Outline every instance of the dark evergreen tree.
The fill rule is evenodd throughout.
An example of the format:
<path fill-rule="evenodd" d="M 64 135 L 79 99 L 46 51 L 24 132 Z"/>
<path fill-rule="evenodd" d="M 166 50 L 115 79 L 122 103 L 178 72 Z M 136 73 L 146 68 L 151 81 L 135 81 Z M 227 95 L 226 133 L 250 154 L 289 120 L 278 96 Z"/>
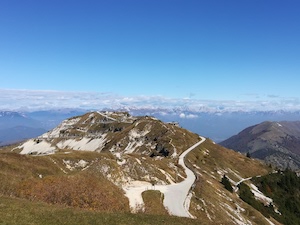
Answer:
<path fill-rule="evenodd" d="M 221 181 L 222 185 L 223 184 L 225 188 L 226 189 L 231 192 L 233 192 L 233 189 L 229 180 L 226 176 L 227 175 L 224 175 Z"/>
<path fill-rule="evenodd" d="M 246 157 L 251 158 L 250 152 L 247 152 Z"/>

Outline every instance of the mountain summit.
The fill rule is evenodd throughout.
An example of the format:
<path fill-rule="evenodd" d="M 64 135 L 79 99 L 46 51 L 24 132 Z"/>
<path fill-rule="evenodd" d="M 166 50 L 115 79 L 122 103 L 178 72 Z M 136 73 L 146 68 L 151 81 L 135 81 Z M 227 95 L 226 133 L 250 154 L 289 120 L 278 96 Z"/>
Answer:
<path fill-rule="evenodd" d="M 137 153 L 153 157 L 157 156 L 170 157 L 177 157 L 184 150 L 188 147 L 188 143 L 196 142 L 199 138 L 199 136 L 179 127 L 174 123 L 165 123 L 153 117 L 144 116 L 142 117 L 134 117 L 125 112 L 92 112 L 84 115 L 75 117 L 65 120 L 58 126 L 52 130 L 34 139 L 29 140 L 19 147 L 22 154 L 37 154 L 37 155 L 54 153 L 60 150 L 76 150 L 89 151 L 118 153 L 122 154 Z M 182 140 L 183 136 L 186 137 Z"/>

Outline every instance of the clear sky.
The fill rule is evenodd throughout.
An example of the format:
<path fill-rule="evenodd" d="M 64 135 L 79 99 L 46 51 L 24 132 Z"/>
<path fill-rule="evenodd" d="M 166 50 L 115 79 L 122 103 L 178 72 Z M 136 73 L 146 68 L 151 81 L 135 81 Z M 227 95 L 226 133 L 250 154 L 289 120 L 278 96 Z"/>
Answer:
<path fill-rule="evenodd" d="M 147 0 L 25 0 L 0 0 L 0 89 L 50 90 L 113 93 L 124 96 L 165 96 L 171 98 L 183 98 L 225 100 L 262 100 L 300 97 L 300 0 Z"/>

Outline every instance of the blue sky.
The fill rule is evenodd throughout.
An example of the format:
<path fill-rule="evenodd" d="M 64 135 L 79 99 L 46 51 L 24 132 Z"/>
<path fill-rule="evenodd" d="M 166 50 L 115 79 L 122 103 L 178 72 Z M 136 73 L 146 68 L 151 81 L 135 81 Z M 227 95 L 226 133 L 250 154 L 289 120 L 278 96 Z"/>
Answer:
<path fill-rule="evenodd" d="M 197 0 L 111 0 L 107 1 L 43 0 L 1 0 L 0 5 L 0 89 L 52 90 L 76 92 L 88 92 L 111 93 L 124 96 L 161 96 L 177 99 L 185 98 L 215 100 L 254 101 L 292 99 L 300 98 L 300 1 L 296 0 L 211 0 L 207 1 Z"/>

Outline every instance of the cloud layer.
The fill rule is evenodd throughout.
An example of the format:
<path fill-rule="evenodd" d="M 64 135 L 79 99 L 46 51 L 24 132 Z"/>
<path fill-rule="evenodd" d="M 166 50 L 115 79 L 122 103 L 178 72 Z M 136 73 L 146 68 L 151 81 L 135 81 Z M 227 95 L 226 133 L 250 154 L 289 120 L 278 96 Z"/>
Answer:
<path fill-rule="evenodd" d="M 236 111 L 276 111 L 280 110 L 289 111 L 295 111 L 300 110 L 300 100 L 297 98 L 281 98 L 277 96 L 273 96 L 269 100 L 251 101 L 222 101 L 185 98 L 168 98 L 161 96 L 133 96 L 135 97 L 122 96 L 112 93 L 88 92 L 73 92 L 51 91 L 14 90 L 0 89 L 0 110 L 6 110 L 29 111 L 67 108 L 90 109 L 99 109 L 99 110 L 107 108 L 112 109 L 148 109 L 155 110 L 159 109 L 166 110 L 171 110 L 183 112 L 190 112 L 190 114 L 183 113 L 180 115 L 184 118 L 193 118 L 195 115 L 191 113 L 204 112 L 213 112 Z"/>

